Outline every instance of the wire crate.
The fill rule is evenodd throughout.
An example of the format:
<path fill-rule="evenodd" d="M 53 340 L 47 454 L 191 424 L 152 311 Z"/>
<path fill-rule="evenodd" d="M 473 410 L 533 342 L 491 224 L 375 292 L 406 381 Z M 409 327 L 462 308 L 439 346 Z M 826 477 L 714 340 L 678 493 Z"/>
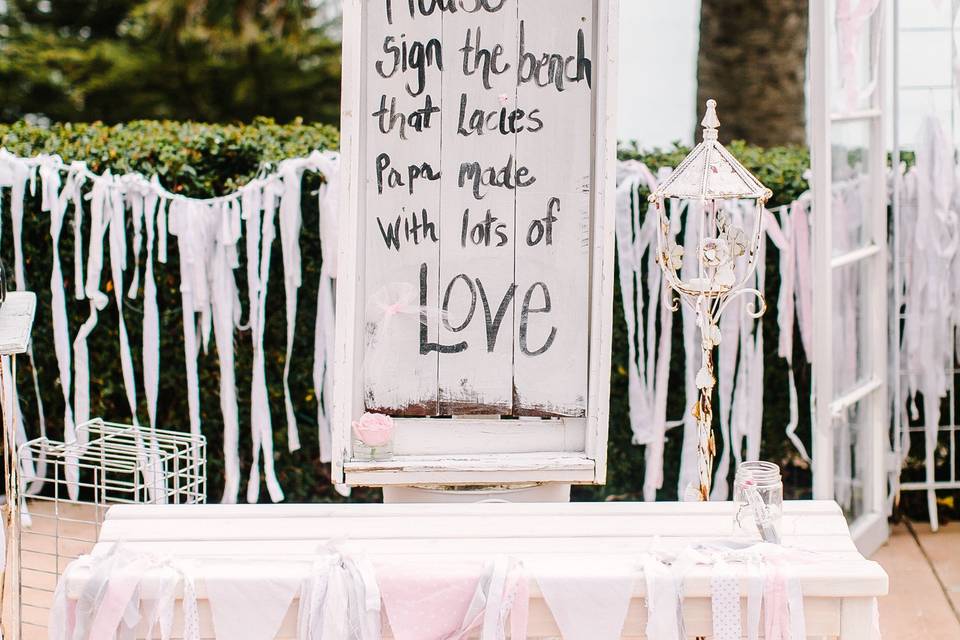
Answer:
<path fill-rule="evenodd" d="M 40 438 L 22 445 L 18 454 L 38 460 L 46 458 L 47 478 L 34 480 L 44 485 L 37 494 L 29 498 L 19 526 L 13 529 L 19 536 L 19 612 L 21 636 L 25 639 L 46 638 L 49 612 L 58 578 L 70 562 L 91 550 L 96 542 L 107 510 L 112 504 L 197 504 L 206 502 L 206 439 L 202 436 L 107 422 L 98 419 L 78 426 L 76 443 L 63 443 Z"/>

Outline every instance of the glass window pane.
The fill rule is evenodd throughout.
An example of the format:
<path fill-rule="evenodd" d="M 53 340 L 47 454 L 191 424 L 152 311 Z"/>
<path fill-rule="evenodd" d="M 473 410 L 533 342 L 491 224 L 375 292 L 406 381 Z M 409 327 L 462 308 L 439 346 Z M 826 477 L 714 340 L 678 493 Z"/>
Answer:
<path fill-rule="evenodd" d="M 936 0 L 907 0 L 907 2 L 901 1 L 901 5 L 898 18 L 901 29 L 925 28 L 938 27 L 950 23 L 952 7 L 950 1 Z"/>
<path fill-rule="evenodd" d="M 831 52 L 831 109 L 833 113 L 845 113 L 872 108 L 878 104 L 876 85 L 877 69 L 881 43 L 878 37 L 882 32 L 882 10 L 876 10 L 865 26 L 855 19 L 847 21 L 831 20 L 830 29 L 830 37 L 833 44 Z M 831 0 L 829 16 L 836 16 L 836 0 Z"/>
<path fill-rule="evenodd" d="M 865 221 L 872 206 L 871 182 L 869 172 L 869 149 L 871 128 L 870 121 L 835 122 L 832 127 L 832 170 L 833 192 L 832 206 L 833 256 L 842 255 L 867 244 L 870 239 L 865 231 Z"/>
<path fill-rule="evenodd" d="M 904 87 L 911 87 L 931 85 L 951 85 L 953 73 L 952 62 L 952 40 L 953 36 L 949 20 L 939 25 L 943 30 L 912 31 L 901 29 L 899 47 L 899 84 Z"/>
<path fill-rule="evenodd" d="M 840 267 L 833 271 L 833 379 L 834 398 L 841 397 L 868 379 L 868 354 L 866 318 L 867 291 L 865 278 L 868 266 L 876 259 L 871 257 L 868 261 L 861 261 Z"/>
<path fill-rule="evenodd" d="M 865 480 L 870 477 L 869 468 L 869 453 L 870 449 L 869 434 L 869 404 L 873 398 L 867 398 L 849 407 L 833 421 L 834 453 L 834 496 L 850 522 L 866 513 L 866 501 Z"/>
<path fill-rule="evenodd" d="M 899 95 L 899 109 L 895 115 L 898 119 L 899 127 L 898 135 L 901 149 L 908 150 L 915 150 L 918 133 L 925 117 L 932 115 L 937 116 L 950 136 L 951 117 L 954 112 L 954 99 L 955 93 L 951 87 L 933 89 L 903 89 Z M 952 130 L 957 131 L 955 122 Z"/>

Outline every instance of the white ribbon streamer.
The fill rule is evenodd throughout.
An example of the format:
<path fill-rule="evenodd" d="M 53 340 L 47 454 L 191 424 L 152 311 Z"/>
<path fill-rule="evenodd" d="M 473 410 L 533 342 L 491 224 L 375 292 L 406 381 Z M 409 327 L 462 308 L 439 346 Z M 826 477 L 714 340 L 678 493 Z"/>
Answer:
<path fill-rule="evenodd" d="M 143 304 L 144 312 L 142 334 L 143 383 L 147 404 L 148 419 L 151 429 L 157 429 L 156 416 L 159 388 L 159 311 L 157 301 L 157 291 L 154 270 L 155 223 L 158 213 L 158 204 L 162 209 L 163 203 L 155 193 L 151 192 L 145 198 L 143 210 L 146 230 L 146 262 L 144 272 L 143 294 L 144 298 Z"/>
<path fill-rule="evenodd" d="M 73 167 L 68 175 L 66 183 L 61 192 L 57 193 L 60 180 L 59 172 L 46 167 L 41 167 L 41 179 L 43 183 L 46 203 L 50 214 L 50 233 L 52 244 L 52 269 L 50 282 L 51 292 L 51 315 L 53 330 L 54 346 L 64 403 L 64 441 L 69 444 L 76 441 L 75 425 L 70 394 L 72 380 L 69 329 L 66 308 L 66 296 L 59 252 L 59 242 L 68 202 L 72 202 L 75 212 L 82 209 L 80 188 L 83 181 L 83 175 Z"/>
<path fill-rule="evenodd" d="M 124 302 L 123 297 L 123 273 L 127 265 L 127 255 L 125 209 L 121 192 L 113 189 L 110 194 L 109 250 L 114 294 L 117 307 L 121 366 L 125 390 L 134 426 L 138 424 L 135 376 L 130 346 L 123 313 Z"/>
<path fill-rule="evenodd" d="M 208 205 L 188 202 L 173 202 L 170 211 L 170 233 L 178 238 L 178 246 L 181 282 L 180 286 L 184 336 L 184 347 L 187 381 L 187 395 L 191 433 L 197 435 L 201 434 L 199 379 L 197 367 L 200 345 L 197 333 L 197 312 L 203 317 L 209 315 L 208 269 L 206 247 L 209 235 L 207 228 L 212 217 L 208 213 Z"/>
<path fill-rule="evenodd" d="M 259 255 L 258 289 L 256 317 L 251 317 L 254 358 L 251 388 L 251 425 L 253 445 L 253 458 L 247 488 L 247 500 L 251 503 L 258 502 L 260 485 L 260 457 L 262 452 L 264 473 L 270 498 L 274 503 L 283 500 L 283 493 L 275 474 L 273 454 L 272 422 L 266 385 L 264 338 L 266 318 L 266 299 L 268 290 L 270 262 L 272 245 L 276 235 L 275 222 L 277 203 L 277 187 L 270 181 L 263 190 L 262 199 L 263 216 L 260 236 L 262 241 Z"/>
<path fill-rule="evenodd" d="M 283 186 L 279 210 L 279 222 L 283 263 L 286 317 L 287 330 L 286 335 L 286 351 L 283 374 L 284 403 L 288 433 L 288 448 L 291 453 L 300 449 L 300 439 L 289 388 L 289 375 L 295 334 L 298 291 L 301 284 L 301 260 L 299 242 L 302 224 L 300 205 L 302 168 L 293 162 L 287 161 L 281 163 L 280 174 Z"/>
<path fill-rule="evenodd" d="M 240 203 L 232 201 L 223 205 L 224 211 L 220 213 L 212 271 L 212 308 L 215 338 L 219 361 L 220 401 L 224 424 L 224 439 L 223 444 L 225 485 L 222 503 L 236 503 L 240 485 L 240 463 L 238 454 L 239 440 L 239 422 L 234 363 L 234 330 L 240 321 L 240 302 L 234 272 L 239 265 L 237 245 L 241 235 L 241 218 Z"/>
<path fill-rule="evenodd" d="M 313 381 L 316 397 L 321 462 L 329 462 L 332 457 L 332 439 L 330 419 L 332 412 L 331 394 L 333 387 L 333 359 L 335 332 L 335 308 L 334 303 L 337 272 L 337 257 L 338 219 L 340 212 L 339 181 L 331 178 L 340 174 L 339 157 L 333 154 L 317 154 L 317 166 L 326 179 L 318 194 L 319 221 L 322 258 L 322 262 L 315 317 Z"/>
<path fill-rule="evenodd" d="M 90 418 L 89 359 L 87 339 L 98 323 L 98 315 L 109 303 L 109 298 L 99 289 L 103 265 L 103 242 L 110 220 L 110 203 L 109 188 L 112 178 L 108 170 L 102 178 L 94 181 L 90 197 L 90 217 L 91 223 L 89 249 L 86 272 L 86 280 L 83 293 L 89 301 L 90 312 L 88 318 L 81 326 L 73 343 L 74 359 L 74 414 L 77 424 L 88 422 Z M 79 471 L 74 456 L 68 455 L 66 469 L 68 484 L 68 494 L 73 501 L 78 497 L 77 475 Z M 88 432 L 84 429 L 77 430 L 77 441 L 82 445 L 86 445 Z"/>

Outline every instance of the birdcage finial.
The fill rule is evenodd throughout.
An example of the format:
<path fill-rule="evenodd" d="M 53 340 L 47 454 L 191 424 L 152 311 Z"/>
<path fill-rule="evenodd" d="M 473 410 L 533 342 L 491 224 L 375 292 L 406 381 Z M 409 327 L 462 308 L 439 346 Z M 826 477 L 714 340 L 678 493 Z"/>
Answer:
<path fill-rule="evenodd" d="M 717 103 L 713 98 L 706 101 L 706 112 L 701 124 L 704 127 L 703 140 L 717 140 L 718 134 L 717 130 L 720 126 L 720 122 L 718 118 L 716 110 Z"/>

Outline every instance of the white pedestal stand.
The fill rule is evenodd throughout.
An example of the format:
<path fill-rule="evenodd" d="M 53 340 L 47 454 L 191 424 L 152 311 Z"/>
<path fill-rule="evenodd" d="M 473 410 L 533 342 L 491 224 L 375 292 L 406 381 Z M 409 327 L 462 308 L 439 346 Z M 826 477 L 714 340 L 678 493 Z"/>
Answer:
<path fill-rule="evenodd" d="M 0 408 L 2 412 L 6 503 L 2 511 L 4 529 L 6 534 L 5 568 L 0 577 L 0 608 L 4 637 L 8 640 L 19 640 L 20 636 L 20 551 L 20 501 L 21 481 L 14 419 L 13 390 L 16 378 L 16 355 L 27 351 L 36 308 L 36 295 L 31 292 L 8 292 L 0 310 L 0 400 Z"/>
<path fill-rule="evenodd" d="M 383 500 L 385 504 L 410 503 L 469 503 L 492 502 L 528 503 L 547 502 L 569 502 L 571 485 L 564 483 L 533 483 L 526 485 L 514 485 L 471 487 L 383 486 Z"/>

